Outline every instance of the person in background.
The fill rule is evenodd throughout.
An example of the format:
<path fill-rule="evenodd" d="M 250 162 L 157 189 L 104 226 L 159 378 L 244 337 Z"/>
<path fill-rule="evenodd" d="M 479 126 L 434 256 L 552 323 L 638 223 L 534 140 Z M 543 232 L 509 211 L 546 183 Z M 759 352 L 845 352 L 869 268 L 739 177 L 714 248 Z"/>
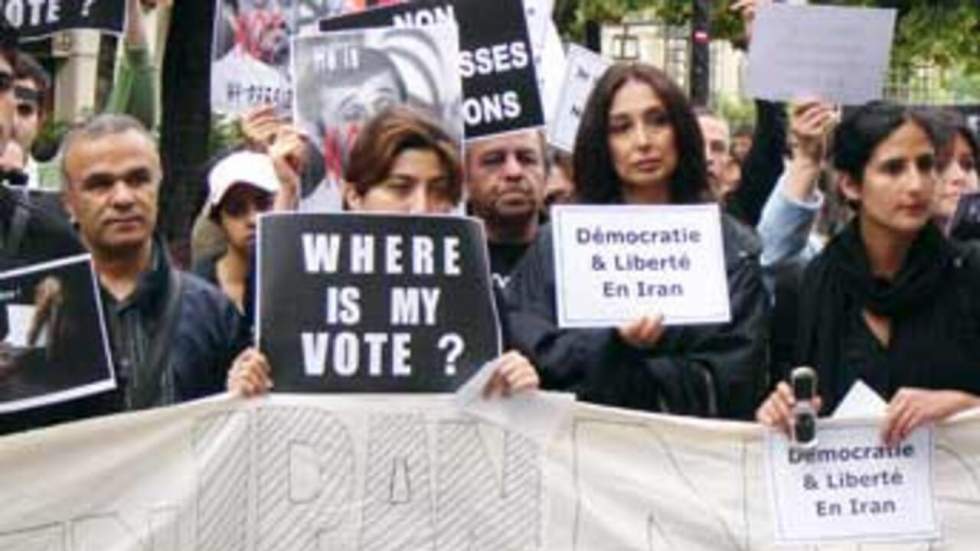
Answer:
<path fill-rule="evenodd" d="M 238 151 L 229 155 L 217 163 L 209 174 L 208 216 L 222 230 L 227 246 L 223 253 L 202 259 L 193 268 L 194 273 L 217 286 L 230 298 L 240 311 L 244 311 L 244 298 L 246 291 L 246 281 L 255 244 L 255 234 L 258 215 L 271 210 L 280 185 L 272 159 L 267 154 L 248 151 Z"/>
<path fill-rule="evenodd" d="M 463 172 L 458 153 L 458 146 L 440 126 L 420 113 L 407 107 L 395 106 L 382 111 L 365 125 L 352 147 L 342 187 L 345 210 L 352 212 L 365 212 L 411 214 L 448 214 L 460 204 L 463 193 Z M 485 395 L 508 395 L 537 388 L 540 379 L 533 365 L 520 353 L 511 350 L 495 360 L 499 365 L 484 390 Z M 248 396 L 264 393 L 272 383 L 267 367 L 256 364 L 240 364 L 228 374 L 228 390 Z"/>
<path fill-rule="evenodd" d="M 977 164 L 980 157 L 980 147 L 976 136 L 959 114 L 951 111 L 943 111 L 937 114 L 939 118 L 938 123 L 947 127 L 949 136 L 940 146 L 937 157 L 939 178 L 939 187 L 935 197 L 934 212 L 934 220 L 946 234 L 950 233 L 952 220 L 962 195 L 980 191 L 980 178 L 978 174 Z"/>
<path fill-rule="evenodd" d="M 514 346 L 528 355 L 540 371 L 544 388 L 575 391 L 580 399 L 608 405 L 680 414 L 748 418 L 765 389 L 768 303 L 758 263 L 759 245 L 752 231 L 725 214 L 722 218 L 724 254 L 732 316 L 731 323 L 667 328 L 653 305 L 649 314 L 615 328 L 593 329 L 562 329 L 557 326 L 554 247 L 551 231 L 542 231 L 512 275 L 507 295 L 510 308 L 508 315 Z M 661 71 L 647 64 L 614 64 L 598 81 L 583 113 L 575 145 L 574 170 L 576 198 L 584 204 L 679 205 L 712 202 L 700 127 L 683 91 Z"/>
<path fill-rule="evenodd" d="M 894 446 L 919 427 L 980 404 L 980 365 L 976 359 L 980 344 L 980 249 L 948 241 L 931 221 L 933 201 L 938 185 L 934 121 L 921 112 L 882 102 L 872 102 L 851 113 L 835 130 L 833 162 L 842 179 L 841 190 L 858 211 L 855 219 L 810 263 L 803 276 L 797 344 L 797 365 L 813 366 L 818 374 L 820 400 L 825 413 L 833 412 L 857 379 L 865 382 L 889 402 L 881 433 L 884 444 Z M 765 425 L 789 429 L 794 398 L 788 383 L 782 381 L 757 410 L 756 419 Z"/>
<path fill-rule="evenodd" d="M 538 233 L 548 172 L 546 143 L 543 134 L 537 130 L 528 130 L 469 142 L 466 147 L 466 180 L 467 200 L 469 211 L 484 222 L 490 259 L 491 273 L 498 287 L 505 288 L 512 270 Z"/>
<path fill-rule="evenodd" d="M 562 204 L 574 202 L 574 185 L 572 156 L 555 148 L 550 148 L 549 154 L 550 160 L 548 164 L 549 169 L 546 182 L 543 206 L 544 218 L 548 219 L 548 210 L 551 205 Z"/>

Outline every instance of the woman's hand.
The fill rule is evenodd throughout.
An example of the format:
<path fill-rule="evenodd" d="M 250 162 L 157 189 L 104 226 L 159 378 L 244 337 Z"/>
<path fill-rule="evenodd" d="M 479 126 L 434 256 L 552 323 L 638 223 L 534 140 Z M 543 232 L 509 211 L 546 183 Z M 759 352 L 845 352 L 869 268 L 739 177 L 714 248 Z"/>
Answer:
<path fill-rule="evenodd" d="M 958 412 L 980 405 L 980 397 L 960 391 L 950 390 L 930 390 L 915 388 L 901 388 L 890 401 L 882 428 L 882 440 L 888 447 L 895 447 L 912 432 L 923 425 L 940 421 Z"/>
<path fill-rule="evenodd" d="M 618 334 L 622 340 L 633 347 L 645 349 L 654 347 L 659 341 L 666 327 L 663 325 L 664 317 L 661 313 L 642 317 L 638 319 L 620 326 L 618 329 Z"/>
<path fill-rule="evenodd" d="M 498 366 L 484 388 L 483 393 L 484 398 L 489 398 L 495 395 L 500 396 L 509 396 L 514 393 L 538 389 L 540 385 L 540 380 L 536 370 L 527 358 L 515 351 L 508 351 L 497 360 Z"/>
<path fill-rule="evenodd" d="M 251 347 L 243 351 L 233 362 L 227 376 L 226 386 L 228 391 L 246 397 L 256 396 L 267 392 L 273 385 L 270 374 L 271 370 L 266 357 L 255 348 Z"/>
<path fill-rule="evenodd" d="M 782 380 L 756 412 L 756 420 L 760 423 L 767 426 L 781 429 L 787 436 L 791 436 L 791 430 L 793 422 L 793 415 L 792 411 L 795 404 L 795 398 L 789 384 Z M 812 402 L 814 409 L 819 412 L 823 403 L 819 396 L 815 396 Z"/>

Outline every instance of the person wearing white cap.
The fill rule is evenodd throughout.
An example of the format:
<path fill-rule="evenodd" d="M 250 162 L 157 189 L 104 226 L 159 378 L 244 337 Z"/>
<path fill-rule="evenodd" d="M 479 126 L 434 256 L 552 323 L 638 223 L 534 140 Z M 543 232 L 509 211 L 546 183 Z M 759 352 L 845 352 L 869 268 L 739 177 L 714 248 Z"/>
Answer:
<path fill-rule="evenodd" d="M 208 176 L 209 192 L 208 201 L 209 217 L 222 230 L 228 247 L 223 253 L 203 259 L 194 265 L 193 272 L 216 285 L 242 310 L 250 261 L 254 245 L 257 216 L 272 209 L 281 185 L 270 155 L 249 151 L 237 151 L 224 158 L 213 167 Z"/>

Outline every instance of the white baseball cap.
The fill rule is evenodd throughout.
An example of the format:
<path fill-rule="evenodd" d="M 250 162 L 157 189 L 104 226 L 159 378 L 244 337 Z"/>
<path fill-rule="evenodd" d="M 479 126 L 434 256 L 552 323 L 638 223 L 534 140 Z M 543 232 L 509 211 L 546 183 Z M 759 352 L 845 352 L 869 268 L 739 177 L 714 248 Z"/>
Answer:
<path fill-rule="evenodd" d="M 237 184 L 248 185 L 274 194 L 279 190 L 280 184 L 271 158 L 266 154 L 249 151 L 239 151 L 229 155 L 217 163 L 211 170 L 208 177 L 209 190 L 208 207 L 213 210 L 217 206 L 232 187 Z"/>

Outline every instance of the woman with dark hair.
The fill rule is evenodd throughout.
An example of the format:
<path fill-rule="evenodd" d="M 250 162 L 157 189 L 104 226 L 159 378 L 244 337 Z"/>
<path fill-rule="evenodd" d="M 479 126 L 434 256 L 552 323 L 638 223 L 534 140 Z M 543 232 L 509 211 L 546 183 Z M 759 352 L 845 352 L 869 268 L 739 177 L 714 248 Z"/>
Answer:
<path fill-rule="evenodd" d="M 980 178 L 978 174 L 977 164 L 980 159 L 980 146 L 973 132 L 959 113 L 946 110 L 939 113 L 939 123 L 948 127 L 949 135 L 937 149 L 937 159 L 939 179 L 939 185 L 934 202 L 934 219 L 947 236 L 952 229 L 950 225 L 962 195 L 980 191 Z"/>
<path fill-rule="evenodd" d="M 457 145 L 439 125 L 415 110 L 400 105 L 383 110 L 363 127 L 352 149 L 343 186 L 344 207 L 346 211 L 411 214 L 446 214 L 458 205 L 462 198 L 462 172 Z M 497 358 L 497 368 L 484 389 L 484 395 L 506 395 L 538 388 L 540 379 L 533 365 L 521 353 L 510 351 Z M 228 389 L 248 395 L 264 392 L 272 385 L 268 374 L 258 371 L 247 364 L 243 370 L 229 372 Z"/>
<path fill-rule="evenodd" d="M 352 148 L 344 177 L 343 194 L 345 209 L 353 211 L 381 211 L 407 213 L 446 213 L 460 203 L 462 196 L 463 177 L 457 145 L 439 125 L 411 108 L 396 105 L 383 111 L 364 126 Z"/>
<path fill-rule="evenodd" d="M 938 184 L 933 121 L 921 113 L 892 104 L 874 102 L 849 115 L 835 131 L 833 161 L 842 178 L 841 190 L 858 211 L 856 218 L 810 263 L 803 277 L 796 359 L 802 364 L 814 366 L 818 374 L 820 398 L 826 412 L 834 410 L 858 378 L 890 401 L 881 435 L 886 444 L 895 445 L 916 428 L 980 403 L 980 250 L 949 241 L 930 220 L 932 203 Z M 758 421 L 788 429 L 794 400 L 788 384 L 782 381 L 757 412 Z"/>
<path fill-rule="evenodd" d="M 562 330 L 556 326 L 555 269 L 551 231 L 543 231 L 516 269 L 508 289 L 511 306 L 510 319 L 515 347 L 525 352 L 539 368 L 544 388 L 574 390 L 581 399 L 611 405 L 680 414 L 748 418 L 765 388 L 767 302 L 758 264 L 759 245 L 751 231 L 723 214 L 722 225 L 732 318 L 731 323 L 665 328 L 662 315 L 651 314 L 617 328 Z M 586 106 L 576 140 L 574 159 L 574 182 L 577 201 L 590 204 L 687 204 L 711 201 L 700 128 L 684 93 L 662 72 L 645 64 L 618 64 L 610 67 L 598 82 Z"/>

